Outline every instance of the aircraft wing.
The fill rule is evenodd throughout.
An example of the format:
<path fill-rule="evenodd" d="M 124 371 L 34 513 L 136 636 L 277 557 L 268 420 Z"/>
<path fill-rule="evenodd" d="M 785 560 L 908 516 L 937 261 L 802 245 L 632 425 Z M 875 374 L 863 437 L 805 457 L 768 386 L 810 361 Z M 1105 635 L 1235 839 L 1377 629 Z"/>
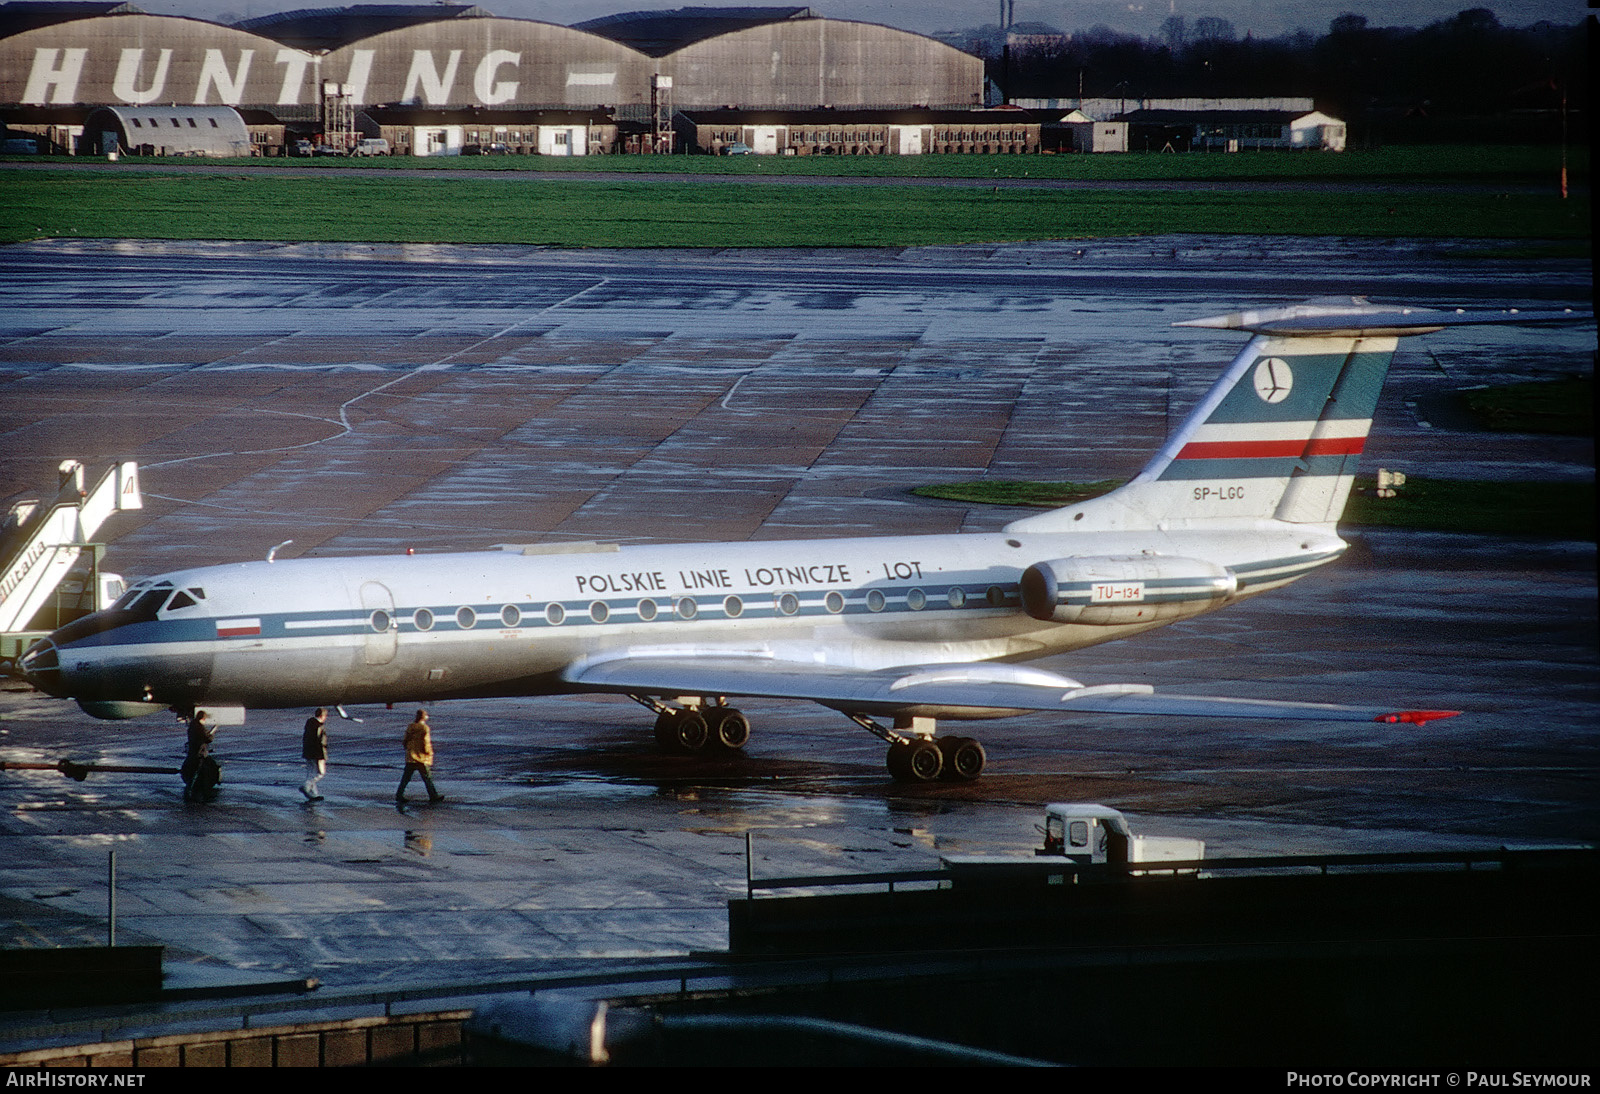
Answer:
<path fill-rule="evenodd" d="M 962 717 L 991 717 L 1030 711 L 1338 721 L 1422 722 L 1452 716 L 1460 712 L 1163 694 L 1144 684 L 1087 685 L 1039 669 L 993 663 L 935 665 L 874 671 L 802 663 L 757 656 L 634 655 L 576 665 L 565 676 L 577 690 L 667 696 L 732 696 L 806 700 L 849 713 Z"/>

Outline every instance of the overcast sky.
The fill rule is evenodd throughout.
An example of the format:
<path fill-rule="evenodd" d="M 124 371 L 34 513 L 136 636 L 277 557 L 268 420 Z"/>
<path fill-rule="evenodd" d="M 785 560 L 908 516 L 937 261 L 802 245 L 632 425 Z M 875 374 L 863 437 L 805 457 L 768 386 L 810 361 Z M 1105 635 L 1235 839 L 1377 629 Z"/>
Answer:
<path fill-rule="evenodd" d="M 1045 22 L 1065 31 L 1101 25 L 1140 36 L 1154 36 L 1163 20 L 1174 13 L 1190 20 L 1211 15 L 1229 20 L 1239 33 L 1269 37 L 1301 28 L 1324 34 L 1331 18 L 1344 10 L 1363 14 L 1374 26 L 1422 26 L 1474 6 L 1490 7 L 1505 25 L 1522 26 L 1545 20 L 1576 24 L 1587 10 L 1584 0 L 1495 0 L 1486 4 L 1465 0 L 1376 0 L 1324 3 L 1311 0 L 1016 0 L 1015 17 L 1018 22 Z M 924 34 L 998 22 L 1000 0 L 812 0 L 809 6 L 826 17 L 880 23 Z M 659 3 L 598 0 L 477 0 L 478 4 L 497 15 L 540 20 L 565 25 L 622 11 L 689 6 L 695 0 L 671 0 Z M 227 21 L 282 11 L 335 5 L 327 0 L 133 0 L 144 11 Z M 699 6 L 711 6 L 709 0 L 699 0 Z"/>

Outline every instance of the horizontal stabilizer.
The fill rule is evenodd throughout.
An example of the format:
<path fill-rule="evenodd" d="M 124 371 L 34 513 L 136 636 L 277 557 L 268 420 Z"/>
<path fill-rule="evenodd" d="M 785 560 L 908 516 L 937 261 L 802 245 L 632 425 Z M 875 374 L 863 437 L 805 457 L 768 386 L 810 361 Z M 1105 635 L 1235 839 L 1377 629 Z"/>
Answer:
<path fill-rule="evenodd" d="M 1373 305 L 1359 297 L 1339 302 L 1320 300 L 1298 305 L 1242 311 L 1216 317 L 1176 322 L 1173 326 L 1244 331 L 1282 336 L 1334 336 L 1357 337 L 1402 336 L 1426 334 L 1457 325 L 1569 323 L 1593 320 L 1591 314 L 1570 309 L 1506 309 L 1478 312 Z"/>

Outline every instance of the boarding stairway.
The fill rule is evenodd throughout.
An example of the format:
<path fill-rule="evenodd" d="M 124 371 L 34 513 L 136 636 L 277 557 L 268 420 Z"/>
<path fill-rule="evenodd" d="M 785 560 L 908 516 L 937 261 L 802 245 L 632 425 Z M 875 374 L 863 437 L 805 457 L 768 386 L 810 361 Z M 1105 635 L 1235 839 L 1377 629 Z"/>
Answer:
<path fill-rule="evenodd" d="M 113 512 L 143 508 L 136 462 L 120 462 L 109 469 L 91 489 L 85 489 L 86 473 L 81 463 L 69 459 L 59 465 L 60 480 L 56 497 L 47 504 L 34 499 L 13 504 L 0 527 L 0 638 L 5 656 L 15 656 L 11 646 L 22 644 L 41 613 L 54 602 L 62 609 L 61 595 L 73 593 L 67 582 L 87 553 L 93 570 L 97 571 L 98 554 L 94 536 Z M 70 608 L 90 611 L 103 606 L 98 572 L 91 572 L 84 579 Z M 65 620 L 57 619 L 46 622 L 57 625 Z"/>

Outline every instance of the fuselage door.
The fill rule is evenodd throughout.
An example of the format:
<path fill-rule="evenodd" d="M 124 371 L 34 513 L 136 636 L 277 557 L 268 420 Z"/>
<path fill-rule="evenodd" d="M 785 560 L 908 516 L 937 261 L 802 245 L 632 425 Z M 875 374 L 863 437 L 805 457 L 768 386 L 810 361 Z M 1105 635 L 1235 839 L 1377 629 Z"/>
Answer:
<path fill-rule="evenodd" d="M 398 625 L 392 593 L 384 584 L 374 581 L 366 581 L 360 587 L 360 601 L 366 616 L 366 629 L 364 645 L 364 660 L 367 665 L 383 665 L 393 661 L 397 651 Z"/>

